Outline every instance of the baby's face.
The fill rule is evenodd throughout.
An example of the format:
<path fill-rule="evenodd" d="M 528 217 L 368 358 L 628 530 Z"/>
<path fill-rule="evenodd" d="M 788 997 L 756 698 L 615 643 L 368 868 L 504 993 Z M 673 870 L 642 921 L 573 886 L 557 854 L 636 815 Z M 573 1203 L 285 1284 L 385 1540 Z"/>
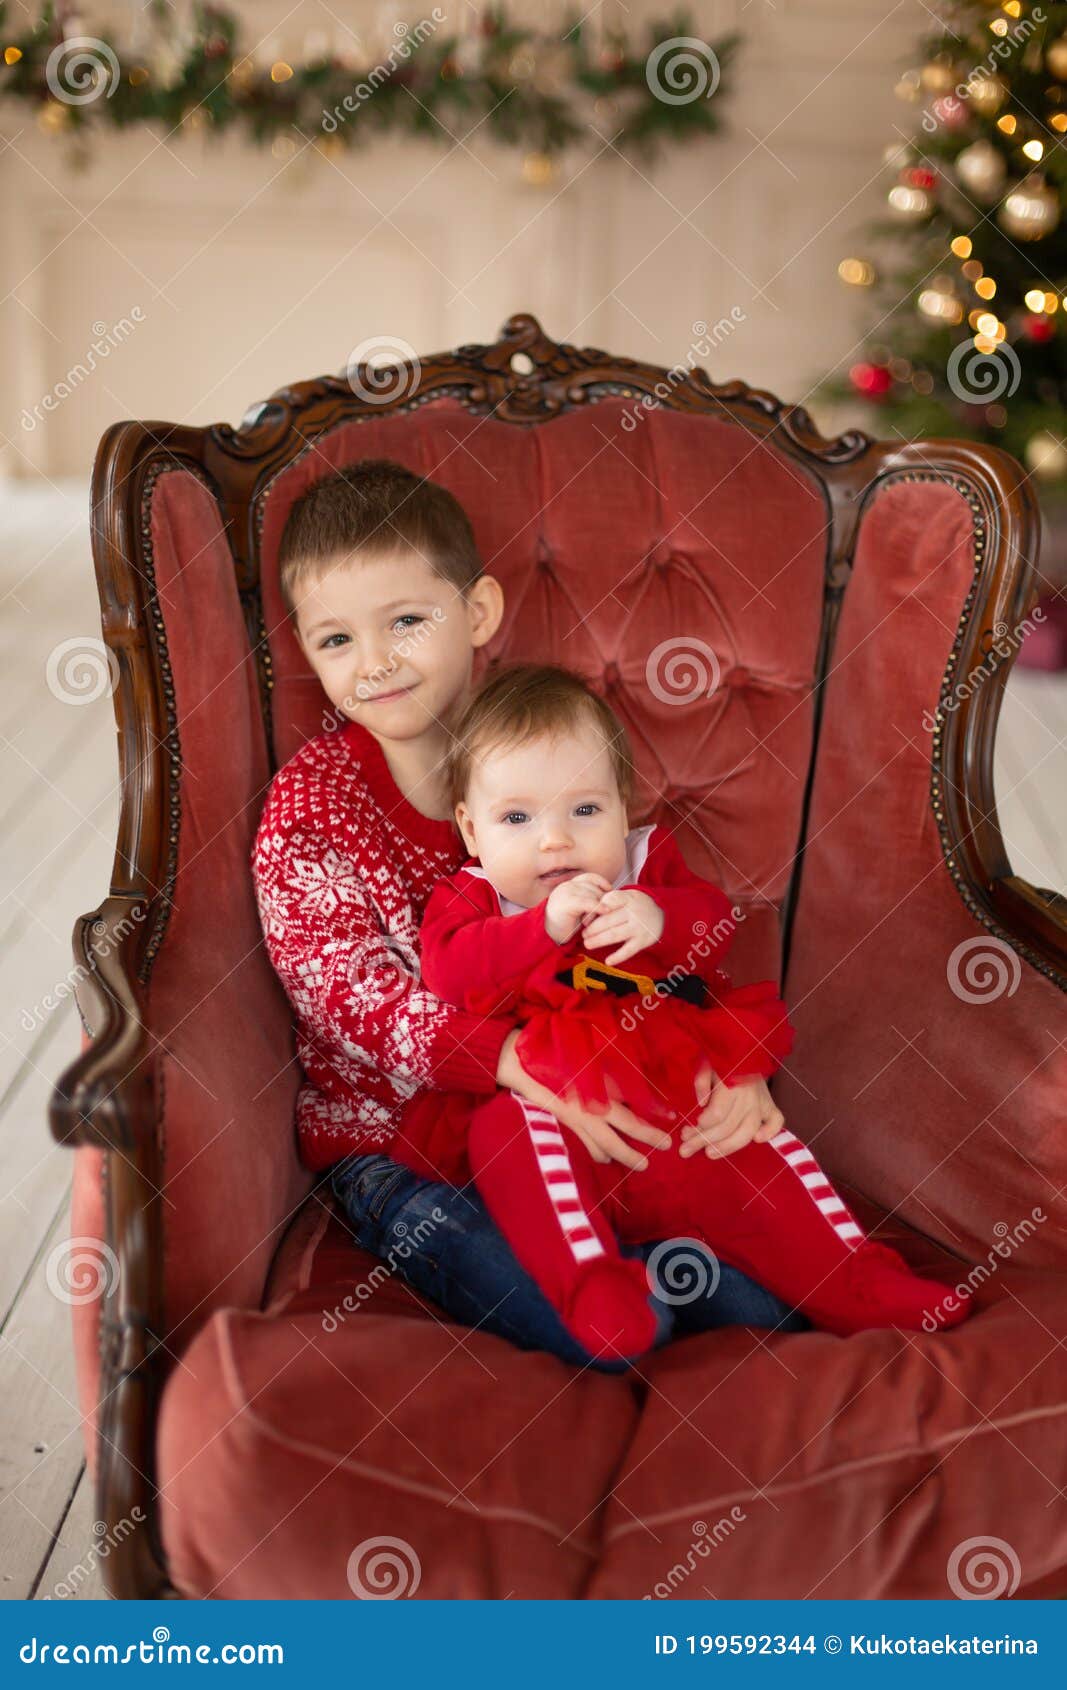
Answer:
<path fill-rule="evenodd" d="M 607 745 L 594 724 L 582 724 L 564 737 L 535 739 L 520 747 L 494 750 L 474 759 L 466 800 L 457 807 L 457 818 L 468 851 L 478 858 L 497 890 L 505 897 L 529 909 L 542 901 L 556 885 L 583 872 L 597 872 L 612 882 L 624 867 L 628 818 L 619 793 Z"/>

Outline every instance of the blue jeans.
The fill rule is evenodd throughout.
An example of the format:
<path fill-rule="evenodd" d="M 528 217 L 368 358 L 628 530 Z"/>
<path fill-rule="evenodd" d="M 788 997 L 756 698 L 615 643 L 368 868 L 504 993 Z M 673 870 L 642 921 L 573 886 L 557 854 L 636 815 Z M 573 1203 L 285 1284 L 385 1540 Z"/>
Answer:
<path fill-rule="evenodd" d="M 632 1366 L 628 1359 L 597 1359 L 570 1334 L 539 1286 L 522 1267 L 473 1186 L 461 1188 L 425 1179 L 383 1154 L 349 1156 L 331 1171 L 330 1182 L 359 1245 L 389 1263 L 402 1278 L 445 1310 L 457 1322 L 505 1337 L 521 1348 L 547 1350 L 568 1363 L 615 1372 Z M 690 1297 L 682 1289 L 668 1301 L 650 1291 L 650 1303 L 657 1317 L 656 1348 L 675 1337 L 736 1323 L 788 1331 L 809 1329 L 809 1321 L 738 1269 L 719 1262 L 719 1274 L 699 1274 L 704 1287 Z M 677 1284 L 685 1286 L 685 1257 L 691 1258 L 696 1241 L 679 1242 Z M 670 1251 L 656 1266 L 656 1285 L 673 1286 Z M 657 1242 L 619 1247 L 624 1255 L 647 1260 Z"/>

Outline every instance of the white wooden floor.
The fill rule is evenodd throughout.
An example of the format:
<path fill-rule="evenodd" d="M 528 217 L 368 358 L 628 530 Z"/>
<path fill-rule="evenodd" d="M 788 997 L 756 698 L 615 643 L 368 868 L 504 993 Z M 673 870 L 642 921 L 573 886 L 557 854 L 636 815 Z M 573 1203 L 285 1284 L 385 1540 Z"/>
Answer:
<path fill-rule="evenodd" d="M 78 1016 L 69 996 L 52 1007 L 45 1001 L 71 973 L 70 931 L 76 915 L 95 906 L 108 887 L 119 807 L 112 704 L 105 690 L 94 702 L 72 703 L 79 685 L 78 648 L 89 642 L 81 682 L 86 700 L 99 689 L 92 644 L 99 641 L 99 619 L 88 537 L 88 491 L 84 483 L 0 490 L 0 599 L 0 835 L 3 839 L 0 926 L 3 959 L 0 1054 L 0 1589 L 9 1598 L 63 1596 L 71 1583 L 82 1598 L 105 1594 L 99 1572 L 85 1576 L 96 1511 L 85 1475 L 69 1337 L 70 1308 L 48 1288 L 48 1257 L 66 1239 L 71 1157 L 49 1140 L 45 1106 L 55 1075 L 78 1050 Z M 1001 820 L 1016 869 L 1041 886 L 1067 889 L 1067 677 L 1016 673 L 1010 684 L 998 743 L 997 786 Z"/>

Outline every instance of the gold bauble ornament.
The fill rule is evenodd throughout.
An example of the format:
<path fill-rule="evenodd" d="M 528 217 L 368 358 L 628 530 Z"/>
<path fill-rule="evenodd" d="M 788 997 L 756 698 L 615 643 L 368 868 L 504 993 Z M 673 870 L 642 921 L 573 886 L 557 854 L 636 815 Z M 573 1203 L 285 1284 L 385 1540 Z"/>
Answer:
<path fill-rule="evenodd" d="M 463 35 L 456 44 L 452 56 L 458 65 L 461 75 L 473 75 L 480 70 L 483 60 L 482 39 L 477 35 Z"/>
<path fill-rule="evenodd" d="M 184 61 L 184 55 L 170 42 L 164 41 L 155 46 L 149 57 L 149 70 L 155 84 L 159 89 L 167 90 L 178 85 L 181 80 Z"/>
<path fill-rule="evenodd" d="M 896 141 L 889 143 L 883 150 L 882 157 L 884 166 L 897 170 L 901 170 L 911 162 L 913 155 L 913 149 L 910 143 L 906 141 Z"/>
<path fill-rule="evenodd" d="M 1006 175 L 1006 163 L 1000 151 L 988 140 L 978 140 L 963 150 L 955 159 L 955 171 L 962 185 L 979 199 L 988 202 L 995 200 L 1002 190 Z"/>
<path fill-rule="evenodd" d="M 252 59 L 247 57 L 234 62 L 227 79 L 234 93 L 239 96 L 247 92 L 256 79 L 256 69 Z"/>
<path fill-rule="evenodd" d="M 1045 58 L 1049 70 L 1058 80 L 1067 81 L 1067 35 L 1062 35 L 1052 42 L 1047 48 Z"/>
<path fill-rule="evenodd" d="M 1058 193 L 1039 174 L 1027 178 L 1007 194 L 997 214 L 997 220 L 1009 235 L 1024 241 L 1038 241 L 1055 229 L 1060 219 L 1060 205 Z"/>
<path fill-rule="evenodd" d="M 507 73 L 513 81 L 519 82 L 532 80 L 538 67 L 537 53 L 528 45 L 524 44 L 516 49 L 509 57 L 506 67 Z"/>
<path fill-rule="evenodd" d="M 931 320 L 957 324 L 963 319 L 963 308 L 953 289 L 951 276 L 941 273 L 932 278 L 931 283 L 920 291 L 917 300 L 918 310 Z"/>
<path fill-rule="evenodd" d="M 1008 94 L 1007 86 L 998 75 L 980 75 L 976 73 L 966 84 L 967 97 L 973 109 L 981 115 L 988 117 L 994 115 L 1004 103 Z"/>
<path fill-rule="evenodd" d="M 890 188 L 888 199 L 890 210 L 899 220 L 909 223 L 917 223 L 930 216 L 936 203 L 933 194 L 928 188 L 899 183 Z"/>
<path fill-rule="evenodd" d="M 65 104 L 49 98 L 37 113 L 38 126 L 47 134 L 59 134 L 68 126 L 70 119 L 70 110 Z"/>
<path fill-rule="evenodd" d="M 1067 477 L 1067 446 L 1053 434 L 1044 430 L 1039 430 L 1027 442 L 1024 449 L 1025 462 L 1039 480 L 1057 481 Z"/>
<path fill-rule="evenodd" d="M 956 77 L 951 62 L 943 57 L 929 62 L 922 67 L 919 74 L 922 87 L 931 93 L 938 94 L 948 93 L 954 86 Z"/>
<path fill-rule="evenodd" d="M 548 46 L 541 50 L 533 77 L 534 85 L 540 93 L 550 96 L 560 94 L 571 76 L 573 56 L 569 48 L 558 44 Z"/>
<path fill-rule="evenodd" d="M 546 187 L 554 182 L 558 174 L 558 167 L 555 160 L 548 154 L 536 151 L 525 154 L 522 163 L 522 180 L 529 185 L 536 187 Z"/>

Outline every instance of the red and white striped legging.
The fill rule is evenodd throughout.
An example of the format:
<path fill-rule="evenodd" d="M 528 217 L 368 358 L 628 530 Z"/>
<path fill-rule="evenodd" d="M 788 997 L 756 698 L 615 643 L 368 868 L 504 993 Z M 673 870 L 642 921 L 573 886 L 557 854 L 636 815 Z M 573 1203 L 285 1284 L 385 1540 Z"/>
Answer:
<path fill-rule="evenodd" d="M 695 1239 L 831 1331 L 846 1332 L 881 1324 L 919 1325 L 921 1314 L 944 1287 L 916 1277 L 897 1254 L 871 1242 L 808 1148 L 788 1130 L 725 1157 L 679 1156 L 677 1139 L 666 1150 L 640 1146 L 649 1158 L 645 1170 L 594 1161 L 581 1140 L 548 1113 L 505 1090 L 472 1112 L 467 1150 L 477 1189 L 515 1254 L 578 1337 L 588 1339 L 588 1319 L 580 1329 L 571 1318 L 588 1275 L 599 1273 L 601 1326 L 616 1296 L 623 1317 L 627 1307 L 640 1324 L 641 1310 L 633 1299 L 655 1289 L 643 1264 L 620 1256 L 619 1244 L 687 1236 Z M 861 1275 L 846 1270 L 859 1252 L 866 1258 Z M 878 1287 L 884 1288 L 886 1318 L 877 1319 Z"/>

